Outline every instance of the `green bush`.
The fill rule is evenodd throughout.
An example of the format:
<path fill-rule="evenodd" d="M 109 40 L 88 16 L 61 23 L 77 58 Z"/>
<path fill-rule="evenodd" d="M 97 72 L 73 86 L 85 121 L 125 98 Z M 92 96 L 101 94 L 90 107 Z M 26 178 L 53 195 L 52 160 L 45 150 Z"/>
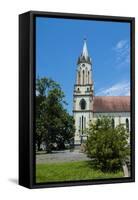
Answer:
<path fill-rule="evenodd" d="M 128 134 L 124 127 L 125 126 L 121 124 L 114 128 L 112 122 L 112 118 L 103 117 L 98 119 L 94 122 L 90 124 L 88 131 L 87 129 L 88 138 L 86 144 L 86 152 L 88 157 L 92 158 L 95 165 L 95 166 L 103 171 L 115 171 L 119 170 L 122 166 L 123 162 L 126 160 L 129 155 L 129 149 L 128 138 Z"/>

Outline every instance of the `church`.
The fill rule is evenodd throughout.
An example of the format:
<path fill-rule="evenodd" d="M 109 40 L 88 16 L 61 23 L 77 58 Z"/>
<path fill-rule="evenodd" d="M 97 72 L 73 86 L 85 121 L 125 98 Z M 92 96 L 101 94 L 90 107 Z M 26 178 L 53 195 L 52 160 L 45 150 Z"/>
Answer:
<path fill-rule="evenodd" d="M 85 129 L 88 128 L 90 122 L 94 120 L 103 116 L 110 116 L 115 127 L 119 124 L 124 124 L 124 125 L 129 133 L 130 131 L 130 96 L 95 96 L 94 93 L 93 71 L 93 65 L 91 57 L 90 57 L 88 52 L 86 40 L 84 40 L 84 42 L 82 52 L 78 59 L 77 63 L 76 78 L 76 82 L 74 86 L 73 99 L 73 114 L 75 122 L 75 129 L 76 127 L 74 142 L 75 145 L 79 145 L 83 143 L 87 138 Z"/>

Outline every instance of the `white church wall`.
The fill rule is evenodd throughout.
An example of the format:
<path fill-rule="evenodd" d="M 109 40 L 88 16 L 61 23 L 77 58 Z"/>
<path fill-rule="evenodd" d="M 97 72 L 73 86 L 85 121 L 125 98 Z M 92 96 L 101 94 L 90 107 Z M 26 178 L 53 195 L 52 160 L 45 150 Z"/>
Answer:
<path fill-rule="evenodd" d="M 102 113 L 101 111 L 101 113 L 97 112 L 99 113 L 94 113 L 94 119 L 97 119 L 99 116 L 99 118 L 105 116 L 107 116 L 113 118 L 115 121 L 115 126 L 119 125 L 120 124 L 124 124 L 126 128 L 126 119 L 128 119 L 129 121 L 129 129 L 130 131 L 130 112 L 109 112 L 105 113 L 107 112 Z"/>
<path fill-rule="evenodd" d="M 98 118 L 105 116 L 113 118 L 115 121 L 115 126 L 116 126 L 120 124 L 124 124 L 124 125 L 126 129 L 126 119 L 128 119 L 129 121 L 129 131 L 130 133 L 130 113 L 128 112 L 109 112 L 105 113 L 107 112 L 102 113 L 101 111 L 101 113 L 83 112 L 79 111 L 81 112 L 78 112 L 74 113 L 75 125 L 76 129 L 75 136 L 75 144 L 80 144 L 80 119 L 82 116 L 82 114 L 84 118 L 85 116 L 87 120 L 86 121 L 86 128 L 90 127 L 89 126 L 89 122 L 97 119 Z"/>

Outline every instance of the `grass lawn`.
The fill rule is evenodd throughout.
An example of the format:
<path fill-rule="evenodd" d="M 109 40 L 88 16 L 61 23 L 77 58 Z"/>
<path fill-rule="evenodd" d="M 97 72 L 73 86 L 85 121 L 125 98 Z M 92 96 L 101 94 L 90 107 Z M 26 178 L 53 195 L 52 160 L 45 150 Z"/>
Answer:
<path fill-rule="evenodd" d="M 79 161 L 75 162 L 57 163 L 41 164 L 37 164 L 36 167 L 36 181 L 37 183 L 46 182 L 54 182 L 65 181 L 82 180 L 99 179 L 114 178 L 118 178 L 123 177 L 123 171 L 121 171 L 114 173 L 104 173 L 99 170 L 93 169 L 89 161 Z"/>

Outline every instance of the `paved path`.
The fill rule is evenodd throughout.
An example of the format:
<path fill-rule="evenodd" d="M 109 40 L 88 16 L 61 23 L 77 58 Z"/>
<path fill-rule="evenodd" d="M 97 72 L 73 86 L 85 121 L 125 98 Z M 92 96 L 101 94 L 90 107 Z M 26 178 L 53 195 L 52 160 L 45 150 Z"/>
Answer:
<path fill-rule="evenodd" d="M 50 163 L 65 162 L 77 161 L 86 160 L 90 160 L 84 153 L 80 153 L 79 150 L 77 150 L 70 152 L 70 150 L 66 150 L 64 151 L 55 151 L 49 154 L 42 154 L 36 155 L 36 163 Z"/>

